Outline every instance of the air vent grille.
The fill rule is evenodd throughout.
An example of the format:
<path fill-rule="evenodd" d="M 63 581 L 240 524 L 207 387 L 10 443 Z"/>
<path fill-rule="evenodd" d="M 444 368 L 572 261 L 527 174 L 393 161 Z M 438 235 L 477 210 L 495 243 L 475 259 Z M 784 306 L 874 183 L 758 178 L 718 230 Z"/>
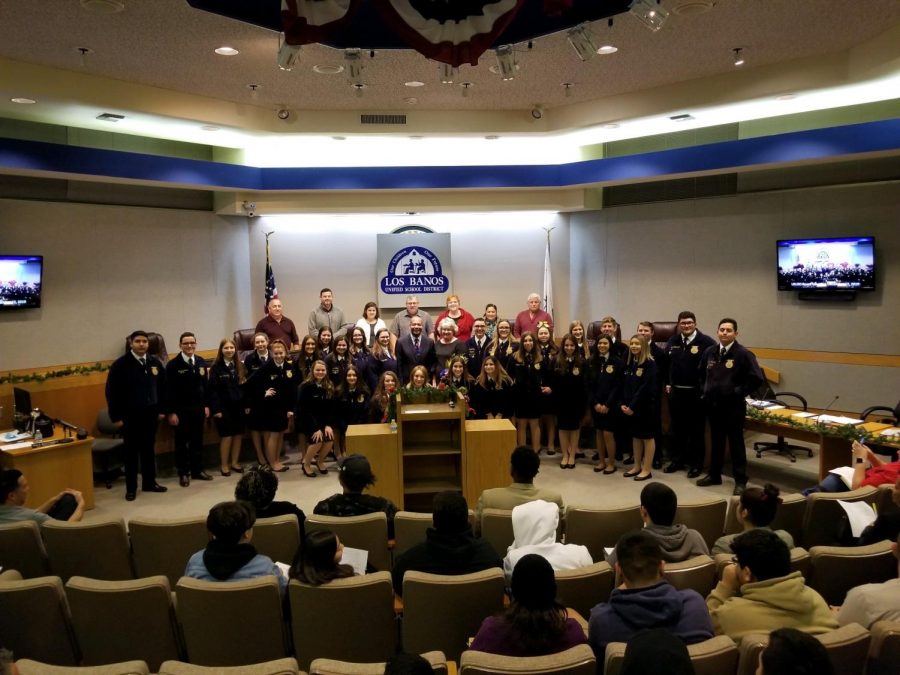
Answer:
<path fill-rule="evenodd" d="M 385 115 L 387 114 L 360 114 L 360 123 L 364 125 L 403 125 L 407 124 L 407 116 L 403 114 Z"/>

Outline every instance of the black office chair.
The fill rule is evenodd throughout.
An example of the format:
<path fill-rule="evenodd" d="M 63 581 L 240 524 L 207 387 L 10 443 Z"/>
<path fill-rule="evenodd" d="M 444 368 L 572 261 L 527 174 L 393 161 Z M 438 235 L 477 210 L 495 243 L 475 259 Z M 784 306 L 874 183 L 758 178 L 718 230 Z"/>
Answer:
<path fill-rule="evenodd" d="M 120 457 L 120 449 L 124 447 L 124 441 L 121 437 L 121 429 L 114 424 L 109 415 L 108 409 L 103 409 L 98 412 L 96 420 L 96 426 L 99 432 L 111 436 L 110 438 L 95 438 L 92 443 L 92 455 L 99 467 L 99 472 L 107 489 L 111 489 L 113 475 L 110 470 L 110 454 L 114 453 Z M 117 466 L 122 466 L 120 461 Z"/>
<path fill-rule="evenodd" d="M 756 457 L 761 458 L 763 452 L 770 451 L 775 452 L 779 455 L 788 457 L 792 463 L 796 463 L 796 457 L 793 451 L 806 451 L 809 457 L 813 457 L 813 452 L 811 448 L 788 443 L 784 436 L 777 436 L 776 442 L 755 442 L 753 447 L 756 452 Z M 808 407 L 807 401 L 802 395 L 792 392 L 774 392 L 764 399 L 784 406 L 790 409 L 796 409 L 796 404 L 793 406 L 780 397 L 790 397 L 796 399 L 801 405 L 803 411 L 807 411 Z"/>

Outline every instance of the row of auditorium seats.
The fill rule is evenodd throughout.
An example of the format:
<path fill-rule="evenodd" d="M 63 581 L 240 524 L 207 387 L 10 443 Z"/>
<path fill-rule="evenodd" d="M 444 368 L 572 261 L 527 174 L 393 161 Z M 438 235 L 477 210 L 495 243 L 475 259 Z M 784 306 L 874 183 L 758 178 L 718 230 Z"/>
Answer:
<path fill-rule="evenodd" d="M 39 528 L 31 521 L 0 526 L 0 567 L 19 570 L 27 578 L 56 574 L 65 581 L 76 575 L 105 580 L 123 580 L 162 574 L 174 585 L 182 575 L 189 556 L 206 546 L 208 537 L 203 516 L 179 520 L 131 519 L 127 530 L 123 520 L 90 520 L 76 523 L 49 521 Z M 838 494 L 786 495 L 771 527 L 789 531 L 796 543 L 807 549 L 832 545 L 841 510 L 838 500 L 876 503 L 880 514 L 897 507 L 891 502 L 891 486 L 885 485 L 877 489 L 869 487 Z M 395 519 L 395 541 L 389 541 L 384 513 L 348 518 L 312 515 L 307 518 L 306 531 L 326 529 L 335 530 L 347 545 L 369 551 L 369 564 L 377 570 L 391 570 L 392 558 L 424 539 L 432 518 L 428 513 L 399 512 Z M 559 539 L 587 546 L 594 561 L 605 560 L 604 549 L 613 546 L 625 532 L 642 526 L 638 505 L 611 509 L 567 508 Z M 710 548 L 719 536 L 740 531 L 735 514 L 739 498 L 733 497 L 730 502 L 717 497 L 700 503 L 679 505 L 675 520 L 699 531 Z M 257 520 L 252 538 L 258 552 L 290 565 L 300 542 L 299 529 L 293 515 Z M 484 509 L 480 525 L 481 534 L 502 557 L 513 540 L 511 511 Z"/>

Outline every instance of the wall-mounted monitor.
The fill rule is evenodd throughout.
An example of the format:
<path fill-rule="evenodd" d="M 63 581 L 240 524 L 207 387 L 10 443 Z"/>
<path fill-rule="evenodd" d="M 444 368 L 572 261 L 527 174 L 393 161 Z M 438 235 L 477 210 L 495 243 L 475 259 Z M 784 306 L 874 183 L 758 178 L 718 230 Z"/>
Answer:
<path fill-rule="evenodd" d="M 778 289 L 786 291 L 821 292 L 875 290 L 875 269 L 874 236 L 856 237 L 795 239 L 777 241 Z"/>
<path fill-rule="evenodd" d="M 10 255 L 0 254 L 0 310 L 37 308 L 41 307 L 43 256 L 34 255 Z"/>

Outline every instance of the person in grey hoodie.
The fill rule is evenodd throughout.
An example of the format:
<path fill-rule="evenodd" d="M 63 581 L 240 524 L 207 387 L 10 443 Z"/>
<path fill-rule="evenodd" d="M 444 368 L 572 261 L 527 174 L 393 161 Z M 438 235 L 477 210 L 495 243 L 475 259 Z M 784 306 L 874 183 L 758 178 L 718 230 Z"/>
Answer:
<path fill-rule="evenodd" d="M 681 562 L 700 555 L 709 555 L 709 549 L 700 533 L 682 524 L 673 524 L 677 507 L 677 497 L 674 491 L 664 483 L 652 482 L 643 487 L 640 498 L 641 503 L 640 510 L 646 532 L 654 538 L 660 546 L 663 560 L 667 562 Z M 606 559 L 610 566 L 615 567 L 617 556 L 615 549 Z"/>
<path fill-rule="evenodd" d="M 688 644 L 696 643 L 713 637 L 712 622 L 703 597 L 694 590 L 677 590 L 662 577 L 665 566 L 662 551 L 655 537 L 645 529 L 625 533 L 616 545 L 616 574 L 624 580 L 620 587 L 613 590 L 608 603 L 600 603 L 591 610 L 589 622 L 589 643 L 594 651 L 599 665 L 603 663 L 606 647 L 609 642 L 626 642 L 641 631 L 658 628 L 665 629 Z"/>

